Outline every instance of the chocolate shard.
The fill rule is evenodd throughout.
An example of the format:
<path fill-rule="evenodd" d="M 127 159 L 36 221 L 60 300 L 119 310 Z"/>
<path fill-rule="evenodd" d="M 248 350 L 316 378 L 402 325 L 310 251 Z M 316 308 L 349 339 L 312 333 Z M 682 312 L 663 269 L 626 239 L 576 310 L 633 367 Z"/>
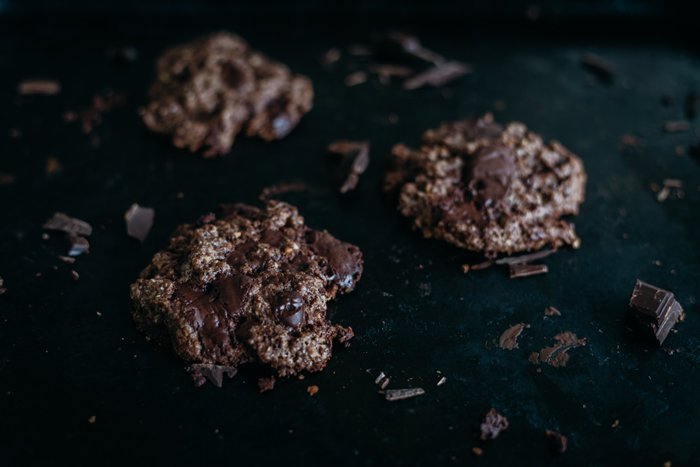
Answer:
<path fill-rule="evenodd" d="M 549 268 L 545 265 L 533 265 L 525 264 L 521 265 L 517 264 L 515 265 L 510 265 L 510 278 L 515 278 L 524 277 L 537 274 L 547 273 Z"/>
<path fill-rule="evenodd" d="M 596 54 L 588 52 L 590 53 L 584 53 L 581 57 L 581 63 L 591 71 L 595 73 L 598 77 L 609 81 L 616 73 L 616 66 L 610 61 Z"/>
<path fill-rule="evenodd" d="M 73 218 L 63 213 L 57 212 L 48 220 L 44 223 L 43 228 L 49 230 L 57 230 L 75 234 L 89 236 L 92 232 L 92 227 L 87 223 L 78 219 Z"/>
<path fill-rule="evenodd" d="M 55 80 L 45 79 L 27 79 L 18 84 L 17 90 L 20 95 L 55 95 L 59 93 L 61 89 L 61 86 L 59 82 Z"/>
<path fill-rule="evenodd" d="M 542 250 L 534 253 L 528 254 L 523 255 L 515 257 L 507 257 L 497 260 L 496 264 L 502 265 L 506 264 L 509 265 L 513 265 L 526 264 L 536 260 L 544 258 L 558 251 L 555 249 L 550 250 Z"/>
<path fill-rule="evenodd" d="M 561 316 L 561 312 L 555 308 L 550 306 L 545 309 L 545 315 L 548 316 Z"/>
<path fill-rule="evenodd" d="M 127 227 L 127 234 L 131 237 L 138 239 L 142 243 L 144 242 L 152 227 L 155 214 L 154 209 L 142 207 L 135 203 L 134 203 L 124 215 Z"/>
<path fill-rule="evenodd" d="M 483 440 L 494 439 L 498 437 L 503 430 L 507 429 L 509 425 L 507 419 L 496 411 L 493 407 L 485 416 L 483 421 L 480 425 L 480 439 Z"/>
<path fill-rule="evenodd" d="M 425 394 L 425 391 L 421 388 L 410 388 L 408 389 L 396 389 L 381 391 L 378 393 L 385 395 L 385 399 L 389 401 L 393 401 L 405 399 L 414 397 Z"/>
<path fill-rule="evenodd" d="M 493 265 L 495 261 L 491 260 L 486 260 L 488 261 L 474 265 L 471 266 L 471 270 L 479 270 L 487 268 Z"/>
<path fill-rule="evenodd" d="M 531 353 L 528 359 L 531 362 L 536 364 L 540 362 L 546 363 L 555 367 L 566 366 L 569 359 L 568 350 L 578 347 L 586 345 L 586 338 L 580 339 L 574 334 L 570 332 L 563 332 L 553 337 L 559 344 L 542 349 L 539 354 L 535 352 Z"/>
<path fill-rule="evenodd" d="M 455 61 L 451 61 L 436 66 L 425 71 L 409 79 L 404 82 L 404 89 L 409 90 L 413 90 L 428 85 L 436 87 L 442 86 L 474 71 L 471 66 L 467 64 Z"/>
<path fill-rule="evenodd" d="M 337 186 L 340 193 L 345 193 L 355 188 L 359 180 L 359 175 L 365 171 L 369 163 L 369 141 L 358 141 L 340 140 L 329 145 L 328 150 L 329 154 L 342 157 L 335 171 L 334 178 L 334 182 Z"/>
<path fill-rule="evenodd" d="M 204 383 L 198 381 L 201 376 L 205 377 L 218 387 L 222 387 L 224 373 L 230 378 L 233 378 L 238 371 L 235 367 L 219 365 L 203 364 L 194 364 L 186 368 L 187 372 L 192 374 L 198 386 L 200 386 Z"/>
<path fill-rule="evenodd" d="M 546 434 L 549 440 L 551 447 L 555 453 L 563 454 L 567 449 L 567 444 L 568 442 L 567 437 L 557 432 L 550 430 L 546 430 Z"/>
<path fill-rule="evenodd" d="M 66 235 L 66 239 L 69 244 L 69 249 L 68 256 L 77 256 L 87 251 L 90 246 L 88 241 L 83 237 L 72 232 L 68 232 Z"/>
<path fill-rule="evenodd" d="M 638 279 L 630 298 L 629 305 L 634 318 L 639 328 L 660 346 L 661 346 L 683 311 L 680 305 L 675 299 L 673 293 L 653 286 Z"/>
<path fill-rule="evenodd" d="M 524 328 L 529 327 L 529 325 L 520 323 L 510 327 L 500 336 L 499 341 L 499 346 L 504 349 L 508 350 L 512 350 L 514 348 L 518 348 L 517 338 L 521 333 Z"/>
<path fill-rule="evenodd" d="M 259 378 L 258 383 L 260 389 L 260 393 L 261 393 L 272 390 L 274 387 L 276 381 L 274 377 L 275 376 L 272 376 L 268 378 Z"/>

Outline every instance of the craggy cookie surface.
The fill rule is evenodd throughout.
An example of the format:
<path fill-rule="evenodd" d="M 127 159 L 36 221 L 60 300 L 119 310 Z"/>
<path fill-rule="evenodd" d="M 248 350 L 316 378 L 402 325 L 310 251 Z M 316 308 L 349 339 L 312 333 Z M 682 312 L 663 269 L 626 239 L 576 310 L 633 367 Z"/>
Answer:
<path fill-rule="evenodd" d="M 352 329 L 332 324 L 326 318 L 326 302 L 337 294 L 352 291 L 362 272 L 362 255 L 357 247 L 340 241 L 326 232 L 308 229 L 294 206 L 270 200 L 264 210 L 241 204 L 221 205 L 219 214 L 202 216 L 197 223 L 182 225 L 172 234 L 168 247 L 155 255 L 151 263 L 131 287 L 132 313 L 139 329 L 163 345 L 171 346 L 178 355 L 189 362 L 231 366 L 255 360 L 271 365 L 282 376 L 293 375 L 301 370 L 313 371 L 322 370 L 331 355 L 332 340 L 344 342 L 353 336 Z"/>
<path fill-rule="evenodd" d="M 392 148 L 384 183 L 385 191 L 398 198 L 399 212 L 412 220 L 413 227 L 428 237 L 440 238 L 463 248 L 490 253 L 510 253 L 539 249 L 547 245 L 557 247 L 567 244 L 578 247 L 581 241 L 575 234 L 573 224 L 560 219 L 562 215 L 576 214 L 583 199 L 586 179 L 582 161 L 556 141 L 544 144 L 541 137 L 531 132 L 521 123 L 510 123 L 505 128 L 494 122 L 490 113 L 481 117 L 445 124 L 437 129 L 426 131 L 423 136 L 424 145 L 417 151 L 400 144 Z"/>
<path fill-rule="evenodd" d="M 229 153 L 236 135 L 243 130 L 248 137 L 256 135 L 268 141 L 286 136 L 312 107 L 313 91 L 311 82 L 307 77 L 291 73 L 286 66 L 250 49 L 244 39 L 226 32 L 221 32 L 168 50 L 159 58 L 156 68 L 156 78 L 149 92 L 151 101 L 142 112 L 143 121 L 152 131 L 172 135 L 174 145 L 194 152 L 205 146 L 204 157 Z"/>

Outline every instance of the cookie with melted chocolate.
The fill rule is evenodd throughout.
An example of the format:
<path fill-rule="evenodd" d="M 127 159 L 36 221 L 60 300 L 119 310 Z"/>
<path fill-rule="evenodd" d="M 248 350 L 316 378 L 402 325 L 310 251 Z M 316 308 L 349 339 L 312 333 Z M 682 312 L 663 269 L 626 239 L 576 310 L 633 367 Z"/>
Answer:
<path fill-rule="evenodd" d="M 168 50 L 157 61 L 156 78 L 149 91 L 151 101 L 141 112 L 144 123 L 153 131 L 171 136 L 175 147 L 188 148 L 192 153 L 204 147 L 203 156 L 208 157 L 229 153 L 237 133 L 243 132 L 248 136 L 258 136 L 268 141 L 286 136 L 312 107 L 313 91 L 310 79 L 298 74 L 292 74 L 287 67 L 250 48 L 245 40 L 227 32 L 220 32 Z"/>
<path fill-rule="evenodd" d="M 255 360 L 270 364 L 283 377 L 301 372 L 322 370 L 330 357 L 333 341 L 345 342 L 353 336 L 352 328 L 331 324 L 326 317 L 326 303 L 338 294 L 352 291 L 362 274 L 362 254 L 356 246 L 340 241 L 327 232 L 309 229 L 295 207 L 282 202 L 269 201 L 264 210 L 241 204 L 221 205 L 218 213 L 202 216 L 196 223 L 179 226 L 170 238 L 169 245 L 157 254 L 131 287 L 131 309 L 138 328 L 150 338 L 171 348 L 187 362 L 231 366 Z"/>
<path fill-rule="evenodd" d="M 539 249 L 547 245 L 555 248 L 568 244 L 576 248 L 581 244 L 575 233 L 573 224 L 560 218 L 565 215 L 577 214 L 584 197 L 586 177 L 582 161 L 555 140 L 545 145 L 541 137 L 531 132 L 521 123 L 511 123 L 504 127 L 494 121 L 491 113 L 478 117 L 445 124 L 438 128 L 426 131 L 423 136 L 423 144 L 417 151 L 399 143 L 391 149 L 383 189 L 392 197 L 398 199 L 398 210 L 412 220 L 413 228 L 421 231 L 425 237 L 439 238 L 463 248 L 488 253 L 511 253 Z"/>

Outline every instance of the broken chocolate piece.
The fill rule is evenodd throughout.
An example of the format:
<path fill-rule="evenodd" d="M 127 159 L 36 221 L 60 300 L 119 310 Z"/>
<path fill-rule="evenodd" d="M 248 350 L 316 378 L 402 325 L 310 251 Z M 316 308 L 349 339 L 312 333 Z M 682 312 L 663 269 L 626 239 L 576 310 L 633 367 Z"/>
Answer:
<path fill-rule="evenodd" d="M 414 397 L 425 394 L 425 391 L 421 388 L 410 388 L 408 389 L 396 389 L 381 391 L 378 393 L 385 395 L 385 399 L 389 401 L 393 401 L 405 399 Z"/>
<path fill-rule="evenodd" d="M 634 289 L 630 298 L 629 305 L 635 319 L 637 323 L 644 333 L 655 340 L 659 346 L 663 343 L 682 311 L 680 304 L 675 299 L 673 293 L 653 286 L 638 279 Z"/>
<path fill-rule="evenodd" d="M 276 381 L 274 375 L 267 378 L 259 378 L 258 383 L 260 389 L 260 393 L 262 393 L 273 389 Z"/>
<path fill-rule="evenodd" d="M 551 316 L 555 315 L 557 316 L 561 316 L 561 312 L 555 308 L 550 306 L 545 309 L 545 315 L 547 316 Z"/>
<path fill-rule="evenodd" d="M 236 367 L 229 366 L 206 364 L 194 364 L 186 368 L 187 372 L 192 373 L 193 378 L 198 386 L 201 386 L 204 382 L 202 379 L 200 383 L 201 376 L 205 377 L 218 387 L 222 387 L 223 378 L 224 374 L 227 374 L 229 378 L 233 378 L 237 372 Z"/>
<path fill-rule="evenodd" d="M 487 268 L 493 265 L 495 261 L 491 260 L 486 260 L 488 261 L 474 265 L 471 266 L 471 270 L 479 270 Z"/>
<path fill-rule="evenodd" d="M 89 242 L 83 237 L 71 232 L 66 233 L 66 238 L 70 246 L 68 254 L 70 256 L 77 256 L 85 252 L 89 249 Z"/>
<path fill-rule="evenodd" d="M 89 236 L 92 232 L 92 227 L 86 222 L 70 217 L 63 213 L 57 212 L 48 220 L 44 223 L 43 228 L 49 230 L 58 230 L 79 235 Z"/>
<path fill-rule="evenodd" d="M 55 80 L 45 79 L 29 79 L 19 83 L 17 90 L 20 95 L 55 95 L 59 93 L 61 89 L 61 86 L 59 82 Z"/>
<path fill-rule="evenodd" d="M 446 383 L 447 380 L 446 377 L 443 377 L 438 381 L 437 386 L 440 386 Z"/>
<path fill-rule="evenodd" d="M 530 326 L 525 324 L 520 323 L 512 326 L 502 333 L 499 339 L 499 346 L 504 349 L 508 350 L 512 350 L 514 348 L 518 348 L 518 345 L 516 341 L 518 336 L 519 336 L 524 328 L 528 328 Z"/>
<path fill-rule="evenodd" d="M 616 67 L 612 62 L 594 53 L 584 53 L 581 57 L 581 61 L 584 66 L 596 74 L 601 79 L 609 81 L 616 73 Z"/>
<path fill-rule="evenodd" d="M 522 265 L 518 264 L 516 265 L 510 265 L 510 278 L 515 278 L 524 277 L 537 274 L 546 273 L 549 271 L 547 265 L 532 265 L 526 264 Z"/>
<path fill-rule="evenodd" d="M 565 366 L 569 359 L 568 350 L 577 347 L 586 345 L 586 339 L 578 339 L 575 334 L 568 332 L 563 332 L 553 337 L 559 344 L 542 349 L 539 354 L 535 352 L 531 353 L 528 359 L 531 362 L 537 364 L 543 362 L 555 367 Z"/>
<path fill-rule="evenodd" d="M 281 183 L 273 185 L 272 186 L 263 188 L 262 193 L 257 197 L 261 200 L 265 201 L 269 200 L 273 198 L 277 195 L 292 192 L 310 191 L 313 192 L 314 190 L 302 182 L 292 182 L 290 183 Z"/>
<path fill-rule="evenodd" d="M 496 264 L 503 265 L 503 264 L 514 265 L 526 264 L 536 260 L 544 258 L 556 252 L 557 252 L 557 249 L 544 250 L 529 254 L 527 254 L 515 257 L 506 257 L 495 261 Z"/>
<path fill-rule="evenodd" d="M 686 117 L 690 120 L 694 119 L 697 114 L 700 107 L 700 95 L 696 92 L 691 92 L 686 96 L 685 107 L 685 111 Z"/>
<path fill-rule="evenodd" d="M 683 132 L 687 131 L 690 127 L 689 123 L 685 121 L 668 121 L 663 126 L 663 130 L 668 133 Z"/>
<path fill-rule="evenodd" d="M 47 160 L 47 162 L 45 168 L 45 173 L 48 175 L 58 172 L 62 169 L 62 166 L 56 158 L 52 156 L 50 156 Z"/>
<path fill-rule="evenodd" d="M 503 430 L 507 429 L 509 425 L 507 419 L 500 414 L 496 412 L 495 408 L 491 408 L 485 416 L 483 421 L 480 426 L 480 440 L 496 439 Z"/>
<path fill-rule="evenodd" d="M 413 90 L 428 85 L 439 87 L 449 83 L 456 79 L 472 72 L 473 71 L 470 65 L 455 61 L 450 61 L 427 70 L 409 79 L 404 82 L 404 89 L 409 90 Z"/>
<path fill-rule="evenodd" d="M 342 140 L 332 143 L 328 148 L 328 153 L 336 155 L 340 155 L 342 158 L 335 172 L 335 184 L 339 186 L 340 193 L 345 193 L 355 188 L 359 180 L 359 175 L 365 171 L 369 163 L 369 141 L 352 141 Z"/>
<path fill-rule="evenodd" d="M 549 430 L 546 430 L 546 434 L 550 442 L 551 448 L 557 453 L 561 454 L 567 451 L 567 438 L 561 434 L 557 432 Z"/>
<path fill-rule="evenodd" d="M 142 207 L 135 203 L 134 203 L 124 215 L 127 227 L 127 234 L 131 237 L 138 239 L 142 244 L 150 232 L 153 225 L 153 221 L 155 213 L 154 209 Z"/>

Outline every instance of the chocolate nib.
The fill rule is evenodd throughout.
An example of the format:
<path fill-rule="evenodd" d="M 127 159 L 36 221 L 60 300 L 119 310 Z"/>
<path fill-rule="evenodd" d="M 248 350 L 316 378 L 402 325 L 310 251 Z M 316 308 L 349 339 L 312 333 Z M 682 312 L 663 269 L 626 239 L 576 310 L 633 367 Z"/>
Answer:
<path fill-rule="evenodd" d="M 383 391 L 380 391 L 380 393 L 385 395 L 386 400 L 391 401 L 400 400 L 414 397 L 425 394 L 425 391 L 421 388 L 411 388 L 409 389 L 395 389 Z"/>
<path fill-rule="evenodd" d="M 365 171 L 369 163 L 369 141 L 354 141 L 342 140 L 332 143 L 328 148 L 328 152 L 333 155 L 340 156 L 341 158 L 334 177 L 340 193 L 345 193 L 355 188 L 359 180 L 359 175 Z"/>
<path fill-rule="evenodd" d="M 524 328 L 529 327 L 529 325 L 524 324 L 520 323 L 512 326 L 502 333 L 499 339 L 499 346 L 504 349 L 511 350 L 514 348 L 518 348 L 518 345 L 516 341 L 517 338 L 521 333 Z"/>
<path fill-rule="evenodd" d="M 480 440 L 496 439 L 503 430 L 507 429 L 509 425 L 507 419 L 500 414 L 496 412 L 495 408 L 492 408 L 485 416 L 483 421 L 480 426 Z"/>
<path fill-rule="evenodd" d="M 629 305 L 634 320 L 643 333 L 647 335 L 651 339 L 655 340 L 659 346 L 664 342 L 674 324 L 679 318 L 683 311 L 680 305 L 675 299 L 673 293 L 656 287 L 639 280 L 637 280 L 635 287 L 630 298 Z"/>
<path fill-rule="evenodd" d="M 428 85 L 439 87 L 448 83 L 473 71 L 470 65 L 455 61 L 451 61 L 436 66 L 421 73 L 409 79 L 404 82 L 404 89 L 411 90 L 419 88 Z"/>
<path fill-rule="evenodd" d="M 151 208 L 144 208 L 135 203 L 134 203 L 125 214 L 125 219 L 127 227 L 127 231 L 128 235 L 139 240 L 142 244 L 152 228 L 155 211 Z"/>
<path fill-rule="evenodd" d="M 186 369 L 192 376 L 195 381 L 196 386 L 202 386 L 205 381 L 205 377 L 218 387 L 222 387 L 223 378 L 224 374 L 227 374 L 229 378 L 233 378 L 237 372 L 237 368 L 227 366 L 204 364 L 194 364 L 186 368 Z"/>
<path fill-rule="evenodd" d="M 92 232 L 92 227 L 87 223 L 83 221 L 70 217 L 63 213 L 57 212 L 48 220 L 44 223 L 43 228 L 49 230 L 58 230 L 79 235 L 84 235 L 89 236 Z"/>
<path fill-rule="evenodd" d="M 549 430 L 546 430 L 546 435 L 548 436 L 552 449 L 557 453 L 562 453 L 566 452 L 567 448 L 567 438 L 561 434 L 557 432 Z"/>

